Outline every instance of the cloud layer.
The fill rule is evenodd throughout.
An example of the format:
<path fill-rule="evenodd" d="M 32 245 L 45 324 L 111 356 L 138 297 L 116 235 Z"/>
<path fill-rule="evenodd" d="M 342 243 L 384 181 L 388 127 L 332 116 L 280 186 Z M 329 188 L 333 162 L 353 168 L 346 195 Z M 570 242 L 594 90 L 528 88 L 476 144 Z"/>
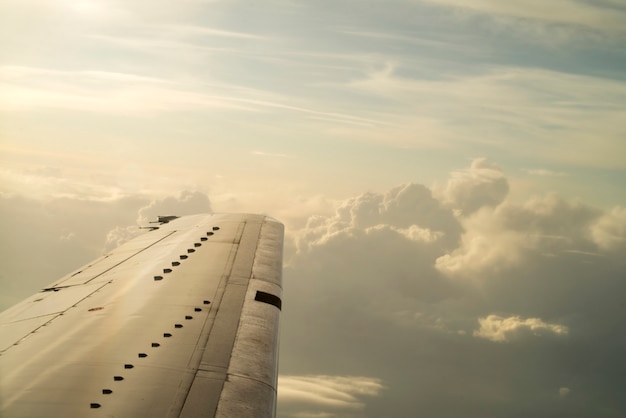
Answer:
<path fill-rule="evenodd" d="M 292 233 L 295 250 L 285 270 L 285 307 L 281 370 L 289 374 L 333 374 L 377 377 L 387 390 L 364 401 L 363 412 L 350 414 L 326 405 L 325 416 L 382 416 L 393 410 L 393 416 L 425 416 L 544 415 L 549 412 L 617 416 L 626 410 L 620 391 L 619 376 L 626 368 L 620 351 L 626 348 L 626 335 L 618 323 L 625 312 L 621 296 L 626 289 L 624 261 L 616 254 L 624 245 L 623 207 L 606 211 L 552 194 L 532 197 L 521 204 L 508 200 L 509 184 L 505 171 L 487 160 L 477 159 L 466 169 L 453 172 L 446 184 L 433 189 L 419 184 L 406 184 L 382 193 L 369 192 L 340 202 L 333 216 L 311 216 L 305 227 Z M 302 413 L 322 412 L 302 402 Z M 292 403 L 280 417 L 295 416 Z M 581 369 L 580 356 L 595 366 Z"/>
<path fill-rule="evenodd" d="M 334 212 L 321 214 L 317 210 L 332 203 L 298 205 L 299 216 L 290 211 L 286 241 L 281 349 L 279 417 L 365 417 L 426 415 L 439 417 L 532 416 L 558 415 L 616 417 L 626 412 L 623 396 L 626 338 L 621 322 L 626 313 L 622 299 L 625 292 L 626 211 L 622 206 L 606 210 L 550 193 L 517 202 L 507 197 L 513 188 L 504 169 L 484 159 L 475 159 L 467 168 L 453 171 L 441 186 L 433 187 L 412 183 L 397 186 L 381 193 L 369 192 L 337 202 Z M 0 277 L 5 307 L 138 233 L 137 226 L 162 215 L 221 210 L 205 193 L 186 191 L 177 196 L 154 198 L 142 195 L 105 199 L 50 197 L 41 201 L 15 195 L 0 197 L 0 218 L 3 228 L 11 237 L 0 254 L 5 269 Z"/>

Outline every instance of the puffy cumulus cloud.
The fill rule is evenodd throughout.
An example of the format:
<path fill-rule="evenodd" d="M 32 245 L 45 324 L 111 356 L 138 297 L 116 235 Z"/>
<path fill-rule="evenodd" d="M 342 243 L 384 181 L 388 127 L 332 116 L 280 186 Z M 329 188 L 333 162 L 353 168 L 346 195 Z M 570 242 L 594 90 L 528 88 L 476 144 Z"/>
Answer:
<path fill-rule="evenodd" d="M 301 404 L 308 404 L 314 407 L 355 410 L 362 409 L 364 405 L 360 398 L 368 396 L 377 396 L 384 387 L 379 379 L 359 376 L 340 376 L 318 375 L 296 376 L 285 375 L 287 376 L 279 376 L 278 396 L 279 402 L 286 404 L 296 403 Z"/>
<path fill-rule="evenodd" d="M 140 209 L 137 222 L 142 226 L 152 221 L 156 220 L 158 216 L 163 216 L 172 215 L 181 216 L 200 213 L 212 213 L 210 200 L 206 194 L 196 191 L 188 191 L 186 190 L 181 192 L 178 197 L 170 196 L 163 198 L 153 200 L 150 204 Z"/>
<path fill-rule="evenodd" d="M 462 237 L 460 246 L 450 253 L 444 254 L 437 259 L 437 268 L 444 273 L 466 277 L 479 275 L 488 270 L 498 271 L 515 266 L 537 255 L 552 256 L 566 252 L 580 252 L 593 254 L 597 248 L 589 238 L 591 225 L 600 217 L 601 211 L 579 202 L 566 200 L 554 194 L 532 198 L 523 204 L 504 203 L 496 208 L 484 208 L 473 215 L 461 220 L 466 231 Z"/>
<path fill-rule="evenodd" d="M 168 196 L 154 200 L 137 210 L 137 220 L 135 225 L 127 225 L 117 226 L 109 231 L 106 236 L 105 250 L 109 251 L 140 234 L 144 231 L 140 228 L 145 228 L 158 219 L 158 216 L 166 216 L 170 215 L 181 216 L 199 213 L 211 213 L 211 205 L 208 196 L 204 193 L 185 190 L 181 192 L 179 196 Z"/>
<path fill-rule="evenodd" d="M 334 238 L 368 231 L 375 227 L 381 230 L 386 226 L 396 233 L 411 240 L 421 240 L 434 241 L 440 239 L 448 246 L 453 246 L 458 239 L 461 229 L 452 212 L 438 201 L 427 187 L 417 184 L 406 184 L 394 188 L 383 194 L 369 192 L 347 200 L 340 204 L 333 216 L 312 216 L 297 241 L 299 250 L 306 251 L 317 245 L 323 245 Z"/>
<path fill-rule="evenodd" d="M 468 215 L 485 206 L 496 206 L 502 202 L 506 197 L 509 191 L 509 187 L 508 182 L 501 168 L 483 158 L 473 160 L 469 169 L 460 171 L 453 172 L 443 192 L 443 200 L 459 211 L 464 215 Z"/>
<path fill-rule="evenodd" d="M 526 248 L 526 234 L 513 230 L 508 230 L 502 226 L 502 220 L 495 217 L 493 211 L 485 210 L 463 222 L 467 230 L 462 236 L 461 245 L 451 252 L 442 254 L 436 261 L 436 266 L 439 271 L 446 274 L 459 276 L 464 278 L 480 276 L 486 271 L 500 271 L 519 263 Z"/>
<path fill-rule="evenodd" d="M 140 229 L 136 224 L 131 226 L 116 226 L 106 234 L 106 239 L 104 249 L 105 252 L 110 251 L 114 249 L 142 233 L 146 231 Z"/>
<path fill-rule="evenodd" d="M 521 337 L 521 335 L 530 333 L 536 336 L 547 334 L 566 335 L 569 331 L 567 327 L 562 325 L 546 323 L 539 318 L 528 318 L 524 319 L 519 316 L 504 317 L 496 315 L 490 315 L 478 320 L 480 326 L 478 330 L 474 331 L 473 336 L 496 342 L 508 342 Z"/>
<path fill-rule="evenodd" d="M 359 417 L 379 417 L 394 411 L 394 416 L 411 417 L 418 411 L 427 416 L 453 417 L 575 415 L 623 416 L 626 411 L 621 382 L 626 371 L 626 335 L 620 321 L 626 314 L 623 301 L 626 265 L 620 256 L 623 210 L 604 211 L 587 204 L 548 193 L 519 203 L 507 200 L 508 181 L 502 170 L 484 160 L 475 160 L 467 170 L 453 172 L 447 185 L 436 191 L 419 184 L 400 185 L 384 193 L 366 193 L 338 203 L 335 214 L 312 216 L 301 230 L 293 232 L 297 246 L 284 270 L 284 314 L 281 320 L 281 373 L 288 375 L 338 375 L 371 376 L 382 380 L 386 389 L 380 396 L 359 398 L 363 404 Z M 294 397 L 288 407 L 279 404 L 279 418 L 297 416 L 295 412 L 329 414 L 330 409 L 312 409 L 305 399 Z M 559 388 L 576 388 L 566 396 L 555 396 Z M 581 357 L 594 367 L 581 367 Z M 511 312 L 516 315 L 496 316 L 495 312 Z"/>

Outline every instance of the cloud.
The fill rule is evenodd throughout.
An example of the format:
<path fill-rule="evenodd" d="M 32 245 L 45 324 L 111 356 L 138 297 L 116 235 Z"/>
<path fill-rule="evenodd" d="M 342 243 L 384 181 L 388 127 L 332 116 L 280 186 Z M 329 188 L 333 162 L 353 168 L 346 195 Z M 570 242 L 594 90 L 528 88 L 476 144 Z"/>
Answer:
<path fill-rule="evenodd" d="M 555 176 L 560 177 L 565 176 L 568 174 L 567 173 L 545 169 L 525 169 L 524 171 L 531 175 L 536 176 L 540 176 L 544 177 Z"/>
<path fill-rule="evenodd" d="M 252 151 L 252 154 L 265 157 L 269 157 L 286 158 L 290 158 L 291 156 L 287 154 L 281 153 L 273 153 L 262 151 Z"/>
<path fill-rule="evenodd" d="M 171 32 L 178 36 L 187 36 L 185 37 L 201 35 L 248 40 L 268 41 L 270 38 L 266 36 L 242 32 L 238 32 L 204 26 L 184 25 L 160 25 L 156 26 L 152 26 L 156 33 Z"/>
<path fill-rule="evenodd" d="M 210 200 L 206 194 L 196 191 L 182 191 L 178 197 L 170 196 L 163 198 L 153 200 L 149 205 L 139 209 L 137 223 L 141 225 L 146 225 L 151 221 L 156 220 L 158 216 L 166 216 L 170 215 L 181 216 L 202 213 L 212 213 Z"/>
<path fill-rule="evenodd" d="M 380 71 L 373 71 L 347 82 L 344 88 L 367 95 L 396 110 L 395 121 L 403 126 L 413 127 L 409 121 L 415 118 L 431 120 L 425 136 L 436 138 L 439 145 L 460 147 L 468 144 L 502 146 L 519 156 L 528 155 L 534 158 L 538 155 L 552 161 L 607 167 L 624 167 L 624 160 L 616 158 L 616 151 L 624 149 L 621 139 L 626 132 L 619 122 L 623 117 L 623 103 L 626 98 L 626 83 L 597 76 L 576 74 L 529 67 L 493 67 L 470 74 L 441 74 L 436 80 L 410 77 L 405 74 L 415 71 L 412 64 L 391 65 Z M 404 146 L 417 146 L 424 142 L 421 134 L 410 135 Z M 373 135 L 365 132 L 365 137 Z"/>
<path fill-rule="evenodd" d="M 595 245 L 589 240 L 590 228 L 600 214 L 599 210 L 575 201 L 568 201 L 554 194 L 531 198 L 522 205 L 507 202 L 496 208 L 486 208 L 461 221 L 466 231 L 461 238 L 461 245 L 453 251 L 443 255 L 437 259 L 437 268 L 444 273 L 466 277 L 480 275 L 487 271 L 500 271 L 516 266 L 538 255 L 548 256 L 571 251 L 594 253 Z"/>
<path fill-rule="evenodd" d="M 104 181 L 111 173 L 94 169 L 97 162 L 84 159 L 84 164 L 94 163 L 92 169 L 77 175 L 76 171 L 63 168 L 46 166 L 27 169 L 15 168 L 0 168 L 0 179 L 5 189 L 0 193 L 6 196 L 26 196 L 41 200 L 49 198 L 64 198 L 90 200 L 116 200 L 125 194 L 122 188 L 110 181 Z M 48 158 L 61 159 L 59 155 L 43 155 Z M 65 156 L 69 160 L 73 159 L 69 156 Z"/>
<path fill-rule="evenodd" d="M 292 416 L 303 417 L 336 417 L 338 412 L 343 417 L 353 416 L 351 411 L 358 411 L 364 408 L 363 398 L 378 396 L 384 388 L 380 379 L 358 376 L 345 376 L 311 375 L 302 376 L 283 375 L 279 377 L 278 392 L 278 400 L 283 411 L 291 411 Z"/>
<path fill-rule="evenodd" d="M 539 336 L 543 334 L 567 335 L 569 331 L 566 326 L 555 324 L 550 324 L 545 322 L 539 318 L 528 318 L 524 319 L 518 316 L 504 317 L 496 315 L 489 315 L 486 317 L 478 319 L 480 328 L 473 333 L 474 336 L 496 342 L 509 342 L 514 340 L 525 334 L 529 333 L 535 336 Z"/>
<path fill-rule="evenodd" d="M 571 389 L 567 387 L 560 387 L 559 390 L 559 396 L 564 397 L 568 396 L 571 391 Z"/>
<path fill-rule="evenodd" d="M 293 218 L 286 243 L 284 278 L 284 307 L 281 322 L 280 400 L 277 417 L 381 417 L 393 410 L 396 416 L 414 416 L 416 410 L 427 416 L 543 416 L 547 411 L 562 416 L 596 416 L 600 406 L 620 417 L 626 409 L 622 394 L 625 340 L 621 320 L 624 316 L 624 208 L 606 210 L 553 194 L 519 199 L 512 181 L 508 195 L 502 192 L 507 172 L 484 160 L 478 160 L 461 170 L 455 170 L 437 191 L 420 184 L 403 184 L 382 192 L 366 192 L 338 201 L 322 196 L 297 203 L 302 219 Z M 159 215 L 205 212 L 213 208 L 214 199 L 199 191 L 163 196 L 139 194 L 105 200 L 62 198 L 31 199 L 17 195 L 0 197 L 0 227 L 10 238 L 2 248 L 0 262 L 4 267 L 0 275 L 0 304 L 5 307 L 136 234 L 137 221 L 144 225 Z M 64 177 L 64 172 L 43 167 L 40 174 Z M 567 396 L 557 394 L 563 388 L 573 388 Z M 462 190 L 476 190 L 481 199 Z M 73 232 L 72 240 L 58 239 Z"/>
<path fill-rule="evenodd" d="M 468 170 L 453 172 L 443 193 L 446 201 L 454 208 L 460 210 L 463 215 L 469 215 L 481 208 L 487 206 L 496 206 L 504 200 L 509 191 L 509 187 L 508 182 L 500 167 L 483 159 L 475 159 Z"/>
<path fill-rule="evenodd" d="M 307 226 L 298 242 L 298 246 L 302 251 L 318 245 L 322 245 L 340 236 L 350 236 L 360 231 L 371 234 L 386 233 L 392 232 L 412 240 L 423 240 L 430 241 L 441 238 L 448 245 L 452 245 L 457 240 L 460 233 L 460 226 L 451 211 L 434 198 L 432 192 L 424 186 L 417 184 L 407 184 L 393 188 L 384 194 L 366 193 L 343 202 L 337 209 L 335 215 L 328 217 L 315 216 L 310 218 Z"/>
<path fill-rule="evenodd" d="M 0 109 L 7 111 L 27 111 L 35 109 L 55 109 L 96 112 L 110 114 L 148 114 L 187 109 L 216 109 L 246 111 L 255 111 L 257 107 L 250 106 L 227 97 L 209 93 L 198 92 L 180 85 L 176 86 L 156 83 L 148 77 L 128 74 L 123 75 L 98 72 L 78 72 L 77 78 L 60 80 L 56 82 L 47 77 L 34 84 L 25 80 L 12 80 L 0 82 L 3 91 Z M 99 79 L 104 81 L 100 86 L 93 82 Z M 139 81 L 130 83 L 133 78 Z M 102 85 L 108 85 L 105 89 Z"/>
<path fill-rule="evenodd" d="M 624 340 L 618 320 L 623 316 L 624 273 L 626 267 L 620 257 L 623 209 L 605 210 L 551 193 L 520 201 L 512 200 L 505 171 L 481 158 L 465 169 L 452 172 L 449 181 L 435 191 L 420 184 L 401 185 L 381 193 L 368 192 L 337 203 L 335 214 L 311 216 L 299 231 L 292 231 L 296 248 L 284 270 L 285 307 L 281 335 L 281 374 L 302 376 L 312 374 L 368 376 L 381 379 L 386 389 L 380 396 L 363 398 L 362 416 L 375 417 L 393 409 L 399 416 L 412 416 L 417 408 L 427 416 L 456 416 L 515 415 L 517 410 L 537 417 L 554 410 L 560 414 L 595 413 L 599 404 L 579 401 L 600 395 L 614 411 L 623 411 L 620 388 Z M 308 409 L 309 400 L 294 398 L 290 408 L 300 405 L 302 412 L 330 413 L 324 409 Z M 577 381 L 575 394 L 554 396 L 556 390 Z M 597 364 L 592 370 L 579 368 L 580 355 Z M 279 405 L 279 418 L 294 416 L 294 410 Z"/>
<path fill-rule="evenodd" d="M 616 207 L 609 212 L 600 217 L 591 227 L 591 233 L 593 241 L 603 250 L 617 251 L 626 249 L 626 208 Z"/>
<path fill-rule="evenodd" d="M 504 16 L 521 19 L 529 19 L 539 21 L 587 27 L 599 31 L 609 31 L 624 32 L 623 24 L 625 12 L 619 4 L 603 1 L 595 1 L 583 2 L 572 0 L 554 0 L 548 3 L 540 0 L 533 0 L 521 2 L 501 2 L 497 0 L 476 0 L 472 1 L 458 0 L 420 0 L 440 5 L 489 15 Z"/>
<path fill-rule="evenodd" d="M 94 199 L 73 197 L 47 197 L 35 199 L 21 196 L 0 196 L 0 227 L 9 239 L 0 253 L 0 262 L 4 267 L 0 280 L 0 288 L 5 290 L 0 298 L 0 310 L 7 307 L 80 266 L 98 257 L 144 231 L 138 228 L 156 219 L 158 215 L 180 215 L 211 212 L 211 205 L 207 196 L 201 192 L 183 191 L 177 196 L 150 199 L 144 195 L 130 195 L 107 199 Z M 37 263 L 32 263 L 33 257 L 37 259 Z"/>
<path fill-rule="evenodd" d="M 56 109 L 117 115 L 132 116 L 188 110 L 220 110 L 232 112 L 284 112 L 302 115 L 310 119 L 321 120 L 342 125 L 369 127 L 386 125 L 389 123 L 370 117 L 364 117 L 346 112 L 322 110 L 319 104 L 306 102 L 284 95 L 211 80 L 181 80 L 155 77 L 151 75 L 136 74 L 102 71 L 73 71 L 17 66 L 2 66 L 0 70 L 0 110 L 22 112 L 40 109 Z"/>

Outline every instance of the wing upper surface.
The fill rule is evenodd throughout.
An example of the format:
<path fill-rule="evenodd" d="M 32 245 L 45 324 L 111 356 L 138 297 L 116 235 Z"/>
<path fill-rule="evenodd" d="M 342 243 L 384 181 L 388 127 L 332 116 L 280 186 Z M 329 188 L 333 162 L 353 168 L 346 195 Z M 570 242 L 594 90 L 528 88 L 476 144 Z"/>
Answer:
<path fill-rule="evenodd" d="M 156 417 L 273 416 L 275 410 L 278 318 L 280 309 L 283 226 L 279 223 L 261 215 L 197 215 L 177 219 L 145 234 L 60 280 L 0 315 L 0 415 L 9 417 L 44 416 L 75 416 Z M 264 294 L 274 296 L 273 303 L 257 296 Z"/>

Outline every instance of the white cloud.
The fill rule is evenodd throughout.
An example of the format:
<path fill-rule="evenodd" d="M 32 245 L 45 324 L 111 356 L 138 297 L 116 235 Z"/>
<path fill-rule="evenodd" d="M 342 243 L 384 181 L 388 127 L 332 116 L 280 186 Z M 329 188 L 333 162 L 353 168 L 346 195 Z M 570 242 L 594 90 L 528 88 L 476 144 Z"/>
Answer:
<path fill-rule="evenodd" d="M 501 168 L 483 158 L 484 159 L 475 159 L 468 170 L 458 171 L 453 172 L 443 193 L 446 201 L 450 203 L 453 208 L 460 210 L 463 215 L 468 215 L 485 206 L 496 206 L 504 200 L 509 191 L 509 187 L 508 182 Z"/>
<path fill-rule="evenodd" d="M 508 230 L 501 224 L 501 220 L 493 216 L 493 211 L 485 210 L 464 223 L 466 230 L 461 239 L 461 246 L 449 253 L 444 254 L 436 259 L 436 268 L 443 273 L 465 277 L 478 276 L 487 271 L 500 271 L 518 264 L 521 260 L 525 249 L 531 244 L 528 240 L 533 238 L 516 231 Z"/>
<path fill-rule="evenodd" d="M 591 227 L 591 235 L 595 243 L 601 248 L 605 250 L 621 250 L 626 249 L 626 208 L 616 207 L 609 212 L 600 217 Z"/>
<path fill-rule="evenodd" d="M 155 25 L 151 28 L 157 33 L 172 32 L 174 36 L 187 36 L 185 37 L 201 35 L 248 40 L 268 41 L 270 38 L 266 36 L 255 34 L 225 30 L 206 26 L 184 25 Z"/>
<path fill-rule="evenodd" d="M 485 0 L 420 0 L 436 4 L 458 8 L 491 15 L 505 16 L 523 19 L 531 19 L 540 21 L 573 25 L 586 27 L 601 31 L 611 31 L 624 32 L 625 28 L 623 24 L 625 12 L 617 2 L 613 4 L 605 2 L 584 2 L 573 0 L 554 0 L 547 2 L 540 0 L 513 1 Z"/>
<path fill-rule="evenodd" d="M 141 229 L 136 225 L 131 226 L 117 226 L 115 227 L 107 233 L 106 238 L 104 249 L 105 253 L 118 247 L 133 238 L 146 231 Z"/>
<path fill-rule="evenodd" d="M 521 205 L 507 202 L 496 208 L 484 208 L 471 216 L 461 220 L 465 231 L 461 239 L 461 245 L 453 251 L 443 255 L 437 259 L 437 267 L 442 273 L 464 277 L 479 276 L 487 271 L 498 272 L 518 266 L 525 260 L 538 254 L 544 255 L 552 255 L 565 252 L 594 253 L 595 247 L 588 237 L 590 227 L 600 214 L 599 210 L 576 201 L 568 201 L 554 194 L 549 194 L 545 196 L 533 197 Z"/>
<path fill-rule="evenodd" d="M 274 153 L 262 151 L 252 151 L 252 154 L 265 157 L 287 158 L 290 158 L 291 156 L 287 154 L 281 153 Z"/>
<path fill-rule="evenodd" d="M 310 408 L 318 409 L 315 413 L 330 413 L 334 410 L 359 410 L 364 407 L 363 398 L 378 396 L 384 388 L 380 379 L 358 376 L 305 375 L 307 376 L 280 375 L 278 382 L 278 400 L 286 409 L 293 405 L 297 405 L 302 408 L 306 405 L 307 411 L 298 413 L 310 414 Z"/>
<path fill-rule="evenodd" d="M 535 176 L 555 176 L 560 177 L 565 176 L 568 174 L 567 173 L 545 169 L 527 169 L 523 171 L 525 171 L 529 174 Z"/>
<path fill-rule="evenodd" d="M 403 116 L 402 126 L 412 127 L 407 121 L 415 118 L 431 120 L 425 135 L 438 138 L 441 146 L 460 146 L 469 143 L 501 147 L 518 156 L 540 156 L 553 161 L 608 167 L 624 167 L 624 160 L 616 157 L 625 153 L 626 147 L 621 140 L 626 132 L 623 125 L 618 122 L 624 118 L 623 104 L 626 99 L 626 85 L 623 81 L 536 68 L 506 67 L 494 67 L 481 73 L 466 75 L 441 75 L 437 80 L 407 77 L 391 66 L 382 71 L 374 71 L 347 83 L 346 88 L 370 95 L 380 102 L 396 109 L 395 120 L 400 121 Z M 415 146 L 424 142 L 419 131 L 404 146 Z M 398 67 L 403 73 L 415 71 L 410 62 Z"/>
<path fill-rule="evenodd" d="M 70 231 L 70 232 L 65 233 L 59 237 L 59 240 L 62 241 L 68 241 L 72 240 L 76 238 L 76 234 L 75 233 Z"/>
<path fill-rule="evenodd" d="M 203 109 L 216 109 L 247 111 L 256 111 L 255 107 L 237 102 L 231 98 L 189 90 L 182 88 L 168 88 L 151 85 L 112 86 L 108 89 L 69 84 L 61 84 L 45 81 L 36 86 L 9 82 L 0 83 L 2 90 L 2 100 L 0 104 L 0 109 L 7 111 L 22 111 L 42 108 L 97 112 L 113 114 L 129 114 L 156 113 L 176 110 Z M 111 79 L 110 82 L 120 81 Z"/>
<path fill-rule="evenodd" d="M 392 228 L 396 231 L 411 241 L 431 243 L 441 238 L 444 234 L 440 231 L 433 231 L 427 228 L 422 228 L 417 225 L 412 225 L 408 228 Z"/>
<path fill-rule="evenodd" d="M 374 231 L 371 227 L 376 227 L 379 232 L 386 228 L 408 239 L 416 241 L 430 242 L 446 238 L 444 243 L 449 245 L 457 239 L 459 231 L 458 223 L 452 215 L 451 211 L 434 198 L 431 191 L 424 186 L 416 184 L 406 184 L 391 189 L 384 194 L 366 193 L 354 198 L 349 199 L 340 204 L 333 216 L 328 217 L 314 216 L 310 218 L 306 228 L 302 232 L 298 240 L 298 248 L 302 250 L 323 244 L 340 235 L 349 235 L 357 231 Z"/>
<path fill-rule="evenodd" d="M 41 200 L 52 198 L 63 198 L 108 201 L 117 200 L 126 193 L 117 185 L 103 182 L 101 177 L 97 179 L 98 175 L 95 170 L 88 171 L 85 175 L 81 176 L 72 171 L 58 168 L 28 169 L 21 169 L 1 168 L 0 173 L 0 179 L 4 187 L 3 194 L 7 195 L 26 196 Z"/>
<path fill-rule="evenodd" d="M 150 222 L 156 220 L 158 216 L 170 216 L 168 215 L 181 216 L 202 213 L 212 213 L 211 204 L 207 195 L 204 193 L 196 191 L 182 191 L 178 197 L 168 196 L 167 197 L 153 200 L 150 204 L 140 209 L 139 210 L 137 224 L 146 226 Z"/>
<path fill-rule="evenodd" d="M 523 318 L 519 316 L 504 317 L 496 315 L 489 315 L 486 317 L 477 319 L 481 327 L 472 334 L 476 337 L 483 338 L 495 342 L 509 342 L 514 340 L 522 335 L 530 333 L 536 336 L 548 334 L 561 335 L 567 335 L 569 331 L 568 327 L 562 325 L 546 323 L 539 318 Z"/>

